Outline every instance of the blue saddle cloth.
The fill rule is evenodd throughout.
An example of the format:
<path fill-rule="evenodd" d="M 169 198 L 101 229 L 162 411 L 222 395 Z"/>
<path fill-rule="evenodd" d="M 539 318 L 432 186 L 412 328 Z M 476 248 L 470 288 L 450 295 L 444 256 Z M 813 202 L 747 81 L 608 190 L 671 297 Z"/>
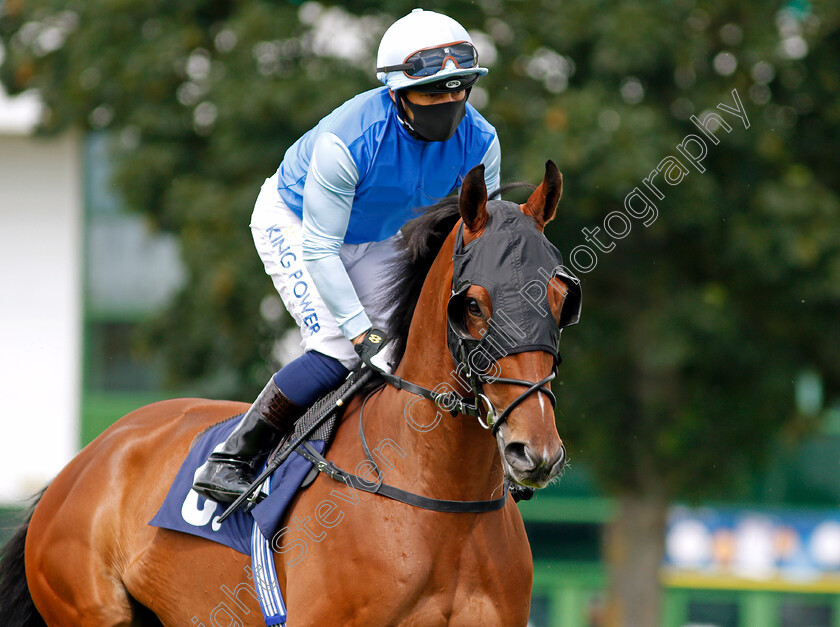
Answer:
<path fill-rule="evenodd" d="M 153 526 L 179 531 L 211 540 L 227 546 L 247 555 L 251 555 L 252 531 L 255 520 L 261 533 L 269 542 L 279 528 L 286 509 L 312 467 L 311 463 L 295 451 L 271 476 L 271 491 L 262 502 L 247 513 L 240 509 L 219 525 L 218 518 L 227 508 L 205 498 L 191 489 L 196 471 L 206 460 L 215 447 L 226 439 L 238 424 L 239 416 L 211 427 L 193 447 L 180 468 L 162 505 L 149 524 Z M 325 449 L 324 440 L 309 440 L 310 444 L 320 452 Z"/>

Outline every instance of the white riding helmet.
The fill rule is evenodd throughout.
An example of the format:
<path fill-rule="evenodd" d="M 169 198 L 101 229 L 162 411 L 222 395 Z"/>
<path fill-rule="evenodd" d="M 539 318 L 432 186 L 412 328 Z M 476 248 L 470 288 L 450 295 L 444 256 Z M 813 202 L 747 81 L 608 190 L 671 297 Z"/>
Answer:
<path fill-rule="evenodd" d="M 475 82 L 478 77 L 487 74 L 488 68 L 478 67 L 478 56 L 468 32 L 455 20 L 442 14 L 417 8 L 391 25 L 383 35 L 377 54 L 377 78 L 393 91 L 441 81 L 452 77 L 452 86 L 447 81 L 446 86 L 453 90 L 458 88 L 457 77 L 471 77 L 463 82 L 461 89 Z"/>

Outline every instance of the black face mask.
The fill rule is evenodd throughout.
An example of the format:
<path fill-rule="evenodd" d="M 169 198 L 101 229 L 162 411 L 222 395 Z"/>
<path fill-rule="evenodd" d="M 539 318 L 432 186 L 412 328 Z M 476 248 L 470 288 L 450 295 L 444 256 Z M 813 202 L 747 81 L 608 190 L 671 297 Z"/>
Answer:
<path fill-rule="evenodd" d="M 418 138 L 428 141 L 446 141 L 452 137 L 465 114 L 466 95 L 462 100 L 430 105 L 417 105 L 400 96 L 401 103 L 413 114 L 413 120 L 409 121 L 404 115 L 405 123 Z"/>
<path fill-rule="evenodd" d="M 463 224 L 457 233 L 453 257 L 453 292 L 448 305 L 448 344 L 456 364 L 463 359 L 462 352 L 467 354 L 479 347 L 487 358 L 497 359 L 506 355 L 538 350 L 549 352 L 559 364 L 558 346 L 561 328 L 576 323 L 580 317 L 581 289 L 579 281 L 564 269 L 561 254 L 535 226 L 533 220 L 523 214 L 516 203 L 497 200 L 488 202 L 489 218 L 482 235 L 465 247 L 463 243 Z M 470 285 L 479 285 L 485 288 L 491 297 L 493 312 L 487 332 L 479 339 L 473 338 L 467 329 L 463 316 L 466 293 Z M 562 278 L 569 287 L 558 324 L 549 308 L 548 282 L 555 276 Z"/>

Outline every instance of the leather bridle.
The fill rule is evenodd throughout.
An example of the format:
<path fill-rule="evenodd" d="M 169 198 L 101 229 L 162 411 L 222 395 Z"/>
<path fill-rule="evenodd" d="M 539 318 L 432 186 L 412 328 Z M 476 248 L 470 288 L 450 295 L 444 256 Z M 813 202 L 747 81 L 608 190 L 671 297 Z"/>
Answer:
<path fill-rule="evenodd" d="M 377 372 L 390 386 L 418 395 L 435 403 L 438 408 L 449 412 L 454 416 L 460 413 L 477 418 L 483 429 L 491 430 L 494 437 L 515 408 L 535 392 L 540 392 L 548 396 L 553 408 L 556 403 L 556 396 L 545 385 L 555 378 L 557 371 L 555 366 L 547 377 L 537 382 L 519 379 L 491 376 L 473 372 L 468 373 L 467 377 L 473 390 L 473 396 L 461 396 L 451 389 L 441 392 L 429 389 L 384 371 L 367 359 L 366 365 Z M 526 386 L 526 390 L 516 398 L 499 414 L 492 402 L 483 391 L 484 383 L 489 384 L 497 383 Z"/>
<path fill-rule="evenodd" d="M 471 388 L 472 396 L 462 396 L 450 388 L 443 392 L 438 392 L 439 386 L 431 390 L 384 371 L 369 360 L 364 361 L 367 366 L 377 371 L 387 383 L 395 387 L 418 395 L 435 403 L 437 407 L 451 413 L 453 417 L 459 413 L 475 417 L 483 428 L 491 431 L 494 438 L 515 408 L 536 392 L 546 395 L 554 409 L 557 398 L 546 385 L 556 377 L 562 358 L 557 350 L 552 353 L 553 365 L 550 374 L 539 381 L 534 381 L 491 375 L 481 372 L 470 366 L 469 354 L 482 349 L 482 343 L 471 335 L 456 319 L 459 314 L 458 302 L 462 300 L 470 284 L 462 281 L 457 288 L 453 287 L 447 307 L 448 344 L 457 372 L 463 374 Z M 500 413 L 484 391 L 484 384 L 503 384 L 525 386 L 526 390 L 518 396 Z M 459 279 L 453 276 L 453 285 Z"/>

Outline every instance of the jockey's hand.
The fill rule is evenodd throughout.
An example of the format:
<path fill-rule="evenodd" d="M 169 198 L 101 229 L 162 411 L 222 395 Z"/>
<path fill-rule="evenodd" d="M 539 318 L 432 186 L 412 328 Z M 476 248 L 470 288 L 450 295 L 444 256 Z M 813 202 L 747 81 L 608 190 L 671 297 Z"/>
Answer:
<path fill-rule="evenodd" d="M 373 327 L 372 329 L 353 340 L 355 350 L 363 362 L 367 363 L 370 359 L 378 353 L 387 341 L 385 333 Z"/>

